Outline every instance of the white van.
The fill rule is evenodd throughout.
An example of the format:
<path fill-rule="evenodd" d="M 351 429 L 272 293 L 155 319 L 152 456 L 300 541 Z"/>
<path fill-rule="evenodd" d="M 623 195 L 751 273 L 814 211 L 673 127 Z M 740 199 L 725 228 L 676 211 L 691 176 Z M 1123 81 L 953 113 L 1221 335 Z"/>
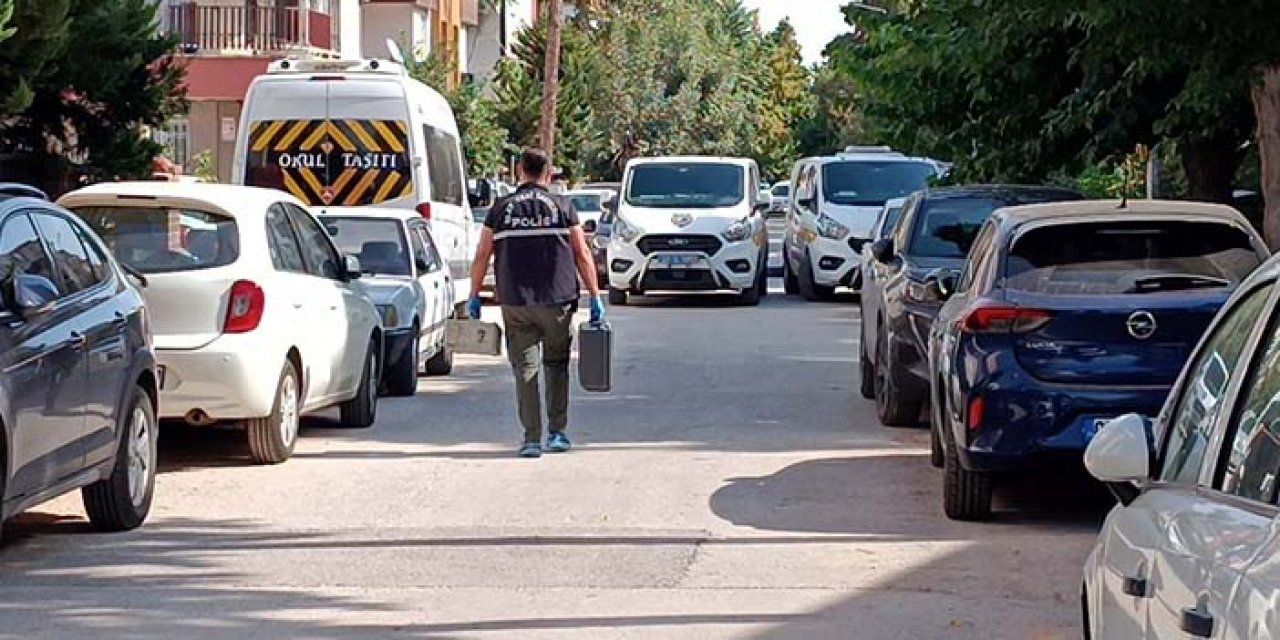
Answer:
<path fill-rule="evenodd" d="M 236 147 L 233 175 L 234 183 L 287 190 L 322 216 L 340 216 L 346 208 L 371 206 L 413 210 L 428 221 L 430 230 L 448 266 L 457 301 L 468 298 L 470 285 L 469 271 L 480 231 L 471 215 L 459 132 L 450 106 L 438 92 L 409 77 L 401 65 L 387 60 L 283 60 L 273 62 L 266 73 L 254 79 L 247 94 Z"/>
<path fill-rule="evenodd" d="M 789 201 L 785 209 L 787 227 L 783 243 L 784 286 L 788 294 L 800 294 L 810 300 L 828 300 L 839 286 L 859 289 L 862 277 L 860 258 L 863 246 L 871 241 L 873 226 L 887 200 L 903 197 L 926 187 L 930 179 L 943 173 L 944 167 L 936 161 L 926 158 L 909 157 L 885 147 L 850 147 L 836 156 L 805 158 L 795 162 L 791 175 Z"/>
<path fill-rule="evenodd" d="M 607 254 L 610 304 L 627 304 L 628 296 L 656 292 L 692 292 L 733 291 L 745 305 L 755 305 L 766 292 L 768 243 L 763 215 L 769 204 L 767 196 L 761 195 L 758 165 L 752 159 L 712 157 L 663 157 L 630 160 L 625 170 L 622 191 L 613 222 Z"/>

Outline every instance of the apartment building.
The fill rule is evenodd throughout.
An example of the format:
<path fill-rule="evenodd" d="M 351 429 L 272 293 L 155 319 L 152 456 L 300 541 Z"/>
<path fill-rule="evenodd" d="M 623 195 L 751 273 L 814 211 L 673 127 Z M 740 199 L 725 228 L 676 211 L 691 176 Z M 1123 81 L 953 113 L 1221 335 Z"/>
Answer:
<path fill-rule="evenodd" d="M 460 53 L 455 83 L 467 72 L 465 56 L 467 35 L 479 25 L 478 0 L 158 0 L 160 27 L 177 38 L 187 66 L 187 90 L 191 108 L 186 118 L 177 119 L 156 135 L 168 148 L 171 159 L 187 173 L 194 173 L 197 156 L 207 152 L 220 182 L 230 180 L 240 112 L 248 86 L 254 77 L 264 72 L 271 61 L 290 56 L 338 58 L 387 57 L 386 39 L 396 41 L 407 56 L 423 58 L 436 49 Z"/>

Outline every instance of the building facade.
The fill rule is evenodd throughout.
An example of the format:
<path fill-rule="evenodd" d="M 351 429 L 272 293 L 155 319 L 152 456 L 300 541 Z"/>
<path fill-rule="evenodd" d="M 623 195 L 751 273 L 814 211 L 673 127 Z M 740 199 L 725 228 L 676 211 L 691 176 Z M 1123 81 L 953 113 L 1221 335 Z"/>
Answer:
<path fill-rule="evenodd" d="M 398 42 L 406 55 L 423 58 L 439 47 L 448 52 L 464 52 L 467 31 L 478 26 L 478 0 L 157 0 L 160 28 L 176 37 L 187 68 L 187 93 L 191 106 L 187 117 L 173 121 L 156 135 L 185 173 L 194 173 L 199 158 L 205 158 L 220 182 L 230 180 L 241 109 L 251 80 L 266 70 L 270 62 L 287 57 L 337 58 L 388 57 L 386 39 Z M 456 83 L 467 71 L 460 53 Z"/>

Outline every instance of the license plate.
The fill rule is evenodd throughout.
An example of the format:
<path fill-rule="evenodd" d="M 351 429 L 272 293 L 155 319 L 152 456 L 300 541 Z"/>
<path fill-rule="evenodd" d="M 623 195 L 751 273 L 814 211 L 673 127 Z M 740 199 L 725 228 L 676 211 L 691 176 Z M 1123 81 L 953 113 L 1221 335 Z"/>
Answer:
<path fill-rule="evenodd" d="M 701 259 L 699 256 L 691 255 L 665 255 L 656 257 L 656 262 L 659 267 L 671 269 L 682 269 L 694 267 L 700 263 Z"/>

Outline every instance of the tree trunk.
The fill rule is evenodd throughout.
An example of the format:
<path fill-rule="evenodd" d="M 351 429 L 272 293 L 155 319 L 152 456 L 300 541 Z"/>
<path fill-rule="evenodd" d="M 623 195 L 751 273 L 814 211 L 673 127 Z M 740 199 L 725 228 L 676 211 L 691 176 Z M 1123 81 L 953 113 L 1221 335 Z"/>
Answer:
<path fill-rule="evenodd" d="M 1242 152 L 1229 137 L 1188 141 L 1183 146 L 1182 163 L 1188 180 L 1189 196 L 1192 200 L 1228 204 L 1233 202 L 1234 180 L 1242 159 Z"/>
<path fill-rule="evenodd" d="M 540 145 L 549 155 L 554 154 L 555 136 L 557 125 L 557 107 L 560 71 L 561 33 L 563 22 L 562 0 L 549 0 L 545 3 L 547 14 L 547 33 L 545 57 L 544 80 L 539 136 Z"/>
<path fill-rule="evenodd" d="M 1263 231 L 1269 247 L 1274 251 L 1280 248 L 1280 64 L 1263 68 L 1261 81 L 1253 89 L 1253 101 L 1258 124 L 1258 140 L 1261 159 L 1261 189 L 1265 205 L 1263 217 Z"/>

